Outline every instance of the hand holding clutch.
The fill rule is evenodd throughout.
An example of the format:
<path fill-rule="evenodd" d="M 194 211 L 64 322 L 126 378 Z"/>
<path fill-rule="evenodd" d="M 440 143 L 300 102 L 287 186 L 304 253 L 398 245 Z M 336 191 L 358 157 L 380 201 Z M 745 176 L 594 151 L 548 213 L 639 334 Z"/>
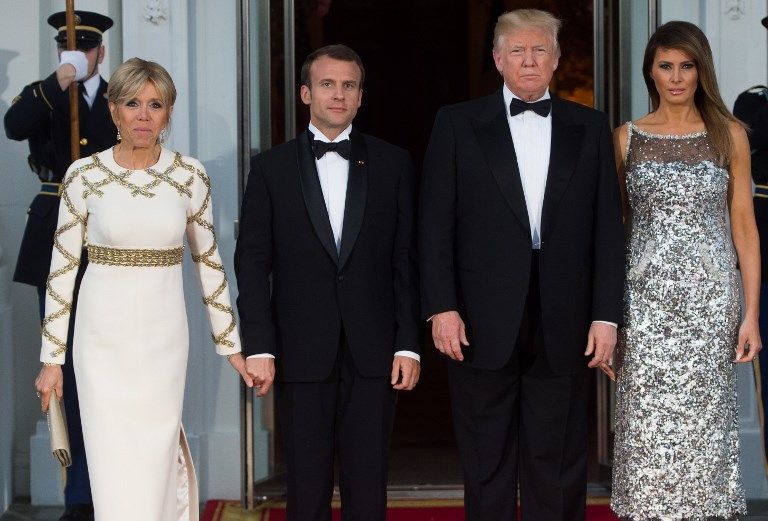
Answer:
<path fill-rule="evenodd" d="M 71 454 L 65 415 L 64 410 L 55 392 L 51 394 L 47 416 L 50 435 L 52 455 L 58 460 L 62 467 L 67 467 L 71 465 Z"/>

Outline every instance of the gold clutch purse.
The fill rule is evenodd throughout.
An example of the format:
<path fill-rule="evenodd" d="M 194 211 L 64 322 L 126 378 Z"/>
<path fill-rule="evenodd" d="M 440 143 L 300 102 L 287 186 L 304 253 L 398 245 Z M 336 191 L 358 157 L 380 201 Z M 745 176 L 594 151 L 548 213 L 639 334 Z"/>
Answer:
<path fill-rule="evenodd" d="M 63 408 L 54 390 L 52 390 L 47 417 L 50 436 L 52 454 L 63 468 L 71 465 L 71 454 L 65 415 Z"/>

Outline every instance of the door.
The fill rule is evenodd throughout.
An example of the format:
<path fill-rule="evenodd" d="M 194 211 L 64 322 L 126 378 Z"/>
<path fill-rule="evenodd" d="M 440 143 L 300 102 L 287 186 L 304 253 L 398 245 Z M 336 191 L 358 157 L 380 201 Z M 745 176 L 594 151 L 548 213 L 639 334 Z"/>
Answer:
<path fill-rule="evenodd" d="M 614 127 L 646 99 L 637 53 L 644 46 L 654 14 L 655 1 L 605 0 L 313 0 L 241 0 L 241 58 L 241 131 L 243 179 L 250 154 L 286 141 L 305 129 L 309 115 L 298 97 L 298 74 L 304 58 L 313 50 L 331 43 L 346 43 L 360 54 L 367 71 L 362 106 L 354 123 L 356 127 L 409 150 L 417 166 L 421 163 L 437 109 L 441 106 L 488 94 L 502 85 L 491 56 L 494 20 L 503 12 L 520 7 L 534 7 L 549 10 L 564 21 L 560 39 L 562 54 L 551 88 L 558 95 L 608 112 Z M 433 346 L 426 326 L 422 333 L 423 374 L 416 392 L 400 393 L 392 445 L 390 490 L 461 490 L 461 475 L 452 432 L 446 369 Z M 284 469 L 279 433 L 271 397 L 254 402 L 244 391 L 244 455 L 250 475 L 243 478 L 244 491 L 254 492 L 250 485 L 258 482 L 257 493 L 266 496 L 280 494 Z M 592 384 L 589 478 L 598 493 L 606 493 L 610 477 L 612 387 L 602 373 L 595 372 Z"/>

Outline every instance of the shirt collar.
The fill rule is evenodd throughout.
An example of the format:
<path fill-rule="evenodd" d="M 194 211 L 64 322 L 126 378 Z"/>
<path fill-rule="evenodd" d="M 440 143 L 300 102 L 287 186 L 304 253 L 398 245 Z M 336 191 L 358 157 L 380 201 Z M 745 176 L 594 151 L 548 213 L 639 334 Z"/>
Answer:
<path fill-rule="evenodd" d="M 85 89 L 89 99 L 94 99 L 100 85 L 101 80 L 101 76 L 98 74 L 96 74 L 90 78 L 82 83 Z"/>
<path fill-rule="evenodd" d="M 503 97 L 505 105 L 508 108 L 513 98 L 521 99 L 510 90 L 506 84 L 504 84 L 503 89 Z M 533 101 L 537 101 L 545 99 L 550 99 L 551 97 L 549 90 L 547 89 L 543 95 L 538 99 Z M 507 114 L 509 117 L 509 112 L 507 108 Z"/>
<path fill-rule="evenodd" d="M 329 139 L 319 130 L 310 122 L 308 126 L 309 131 L 314 135 L 314 139 L 325 142 L 339 142 L 349 138 L 352 127 L 352 123 L 334 139 L 332 140 Z"/>

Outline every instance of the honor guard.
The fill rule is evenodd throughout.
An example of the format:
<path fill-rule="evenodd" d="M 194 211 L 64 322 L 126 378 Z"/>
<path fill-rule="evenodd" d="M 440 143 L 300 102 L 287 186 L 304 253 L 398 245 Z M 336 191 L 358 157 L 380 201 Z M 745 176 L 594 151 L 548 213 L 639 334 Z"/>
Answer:
<path fill-rule="evenodd" d="M 116 142 L 116 129 L 109 112 L 106 96 L 107 82 L 99 75 L 99 66 L 105 57 L 105 48 L 102 44 L 103 33 L 113 25 L 112 19 L 101 14 L 75 10 L 76 51 L 67 51 L 66 12 L 52 14 L 47 21 L 56 31 L 59 60 L 58 68 L 46 78 L 27 85 L 13 101 L 4 118 L 6 135 L 12 140 L 27 140 L 29 147 L 28 165 L 42 183 L 40 191 L 31 203 L 13 280 L 37 287 L 40 304 L 40 319 L 44 314 L 45 286 L 49 271 L 59 208 L 63 177 L 72 161 L 70 139 L 70 102 L 68 87 L 73 81 L 77 82 L 79 93 L 79 137 L 81 158 L 114 146 Z M 66 510 L 61 520 L 70 521 L 93 520 L 93 511 L 72 362 L 72 329 L 70 325 L 66 362 L 64 366 L 64 398 L 73 462 L 67 470 L 65 493 Z M 81 260 L 75 292 L 87 264 L 85 254 Z"/>
<path fill-rule="evenodd" d="M 751 171 L 754 184 L 754 201 L 755 216 L 760 239 L 761 271 L 760 318 L 760 328 L 764 335 L 768 330 L 768 87 L 760 85 L 750 88 L 739 95 L 735 101 L 733 114 L 749 127 L 748 135 L 751 151 Z M 759 362 L 761 377 L 762 403 L 764 411 L 768 409 L 768 356 L 760 355 Z M 768 432 L 764 426 L 763 431 L 766 451 L 768 455 Z M 762 19 L 762 25 L 768 28 L 768 17 Z"/>

